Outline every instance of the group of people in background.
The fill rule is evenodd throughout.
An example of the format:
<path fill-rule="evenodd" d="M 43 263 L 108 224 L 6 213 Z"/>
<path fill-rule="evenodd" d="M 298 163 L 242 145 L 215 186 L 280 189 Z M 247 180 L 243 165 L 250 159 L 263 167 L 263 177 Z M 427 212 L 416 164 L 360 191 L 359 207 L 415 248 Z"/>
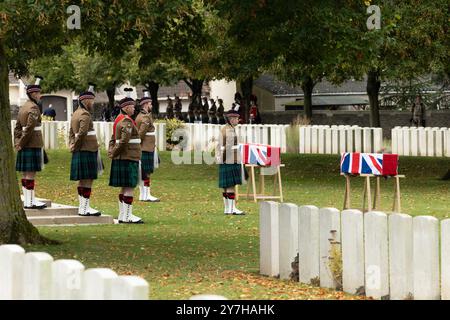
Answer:
<path fill-rule="evenodd" d="M 236 111 L 240 116 L 239 124 L 243 124 L 246 118 L 248 124 L 261 124 L 261 116 L 259 110 L 256 96 L 252 94 L 249 100 L 248 116 L 245 115 L 245 108 L 242 107 L 243 103 L 243 99 L 240 93 L 238 91 L 234 97 L 234 101 L 230 107 L 226 108 L 223 100 L 218 97 L 215 99 L 209 98 L 205 96 L 195 103 L 192 100 L 191 96 L 187 112 L 183 112 L 183 105 L 180 97 L 176 94 L 174 94 L 174 98 L 168 95 L 166 101 L 166 112 L 161 114 L 162 118 L 167 119 L 175 119 L 189 123 L 222 124 L 222 125 L 227 123 L 226 111 L 231 110 Z M 103 121 L 113 121 L 120 113 L 120 105 L 116 104 L 112 110 L 104 106 L 101 117 Z"/>

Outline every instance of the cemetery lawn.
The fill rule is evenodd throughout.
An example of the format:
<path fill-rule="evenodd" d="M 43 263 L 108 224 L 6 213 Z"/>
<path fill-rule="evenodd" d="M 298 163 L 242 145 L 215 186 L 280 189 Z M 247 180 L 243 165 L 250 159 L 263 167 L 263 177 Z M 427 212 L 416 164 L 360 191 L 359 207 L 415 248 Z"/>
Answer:
<path fill-rule="evenodd" d="M 230 299 L 359 299 L 340 292 L 265 277 L 258 275 L 259 255 L 258 205 L 250 201 L 241 200 L 238 207 L 248 212 L 246 216 L 224 216 L 221 191 L 217 186 L 218 166 L 198 165 L 187 165 L 177 166 L 171 163 L 169 151 L 160 155 L 163 163 L 153 176 L 153 194 L 161 198 L 163 202 L 148 204 L 135 202 L 134 213 L 145 220 L 145 225 L 128 225 L 39 227 L 40 232 L 49 238 L 61 241 L 61 245 L 47 246 L 26 246 L 27 251 L 47 251 L 56 259 L 78 259 L 88 268 L 101 267 L 111 268 L 119 274 L 139 275 L 150 283 L 150 299 L 186 299 L 195 294 L 208 293 L 223 295 Z M 281 156 L 286 166 L 282 171 L 285 201 L 301 205 L 312 205 L 342 209 L 345 179 L 339 175 L 339 157 L 335 155 L 308 155 L 289 154 Z M 412 215 L 432 215 L 440 219 L 449 217 L 450 211 L 450 181 L 438 180 L 450 167 L 450 159 L 401 157 L 399 173 L 407 175 L 405 179 L 401 179 L 402 211 Z M 39 174 L 37 182 L 37 196 L 50 199 L 58 203 L 77 205 L 76 182 L 69 181 L 70 154 L 67 150 L 49 151 L 50 162 L 43 173 Z M 110 160 L 102 153 L 107 167 L 103 176 L 95 182 L 92 198 L 92 205 L 107 214 L 117 217 L 117 189 L 108 186 Z M 392 210 L 393 180 L 382 181 L 382 209 L 386 212 Z M 362 206 L 363 178 L 352 178 L 352 206 L 357 209 Z M 265 190 L 272 190 L 270 183 Z"/>

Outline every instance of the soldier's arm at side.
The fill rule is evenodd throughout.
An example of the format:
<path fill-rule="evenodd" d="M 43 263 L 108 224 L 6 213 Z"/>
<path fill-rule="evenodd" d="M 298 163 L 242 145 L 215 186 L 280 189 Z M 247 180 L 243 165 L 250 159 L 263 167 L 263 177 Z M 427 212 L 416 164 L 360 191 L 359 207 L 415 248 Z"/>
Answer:
<path fill-rule="evenodd" d="M 140 125 L 138 132 L 139 136 L 141 140 L 142 141 L 143 141 L 148 130 L 150 126 L 150 122 L 149 119 L 145 118 L 144 118 Z"/>
<path fill-rule="evenodd" d="M 22 127 L 19 121 L 17 119 L 16 124 L 14 130 L 14 147 L 15 147 L 18 152 L 21 148 L 19 143 L 22 136 Z"/>
<path fill-rule="evenodd" d="M 34 132 L 34 128 L 36 127 L 40 115 L 38 110 L 33 110 L 28 114 L 26 127 L 22 129 L 23 131 L 21 139 L 20 139 L 18 144 L 20 148 L 22 148 L 28 143 L 32 136 Z"/>
<path fill-rule="evenodd" d="M 89 128 L 90 120 L 88 116 L 84 115 L 83 114 L 80 118 L 79 123 L 79 129 L 77 133 L 75 135 L 74 146 L 74 150 L 79 150 L 89 130 Z"/>
<path fill-rule="evenodd" d="M 120 130 L 117 136 L 116 137 L 116 141 L 115 146 L 112 152 L 112 157 L 115 157 L 121 153 L 122 153 L 125 147 L 128 143 L 130 139 L 131 135 L 131 121 L 127 120 L 123 120 L 119 129 Z"/>

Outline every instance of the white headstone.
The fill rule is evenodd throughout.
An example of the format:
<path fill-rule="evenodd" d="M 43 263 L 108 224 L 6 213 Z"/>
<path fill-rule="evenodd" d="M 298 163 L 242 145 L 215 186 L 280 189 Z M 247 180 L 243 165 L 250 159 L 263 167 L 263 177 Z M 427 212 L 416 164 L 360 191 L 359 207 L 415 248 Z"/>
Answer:
<path fill-rule="evenodd" d="M 393 128 L 391 131 L 391 145 L 392 153 L 397 154 L 398 154 L 398 128 Z"/>
<path fill-rule="evenodd" d="M 411 154 L 410 147 L 410 143 L 411 139 L 410 134 L 411 131 L 410 128 L 404 128 L 403 130 L 402 128 L 403 136 L 403 142 L 402 140 L 403 146 L 403 155 L 408 156 Z"/>
<path fill-rule="evenodd" d="M 51 299 L 51 294 L 52 268 L 53 258 L 48 253 L 42 252 L 30 252 L 25 254 L 24 261 L 24 288 L 23 290 L 24 294 L 23 298 L 26 300 L 47 300 Z"/>
<path fill-rule="evenodd" d="M 260 203 L 260 273 L 263 275 L 271 276 L 275 277 L 279 275 L 279 237 L 278 233 L 279 229 L 278 203 L 270 201 Z"/>
<path fill-rule="evenodd" d="M 372 151 L 372 132 L 371 128 L 363 128 L 363 152 L 366 153 L 371 153 Z"/>
<path fill-rule="evenodd" d="M 374 152 L 379 152 L 383 147 L 383 133 L 382 128 L 374 128 L 373 132 L 374 136 Z"/>
<path fill-rule="evenodd" d="M 439 130 L 435 130 L 435 149 L 436 155 L 437 157 L 441 157 L 444 155 L 443 140 L 443 131 Z"/>
<path fill-rule="evenodd" d="M 111 288 L 112 286 L 111 297 L 112 300 L 148 300 L 149 296 L 149 286 L 147 282 L 143 279 L 139 277 L 135 276 L 120 276 L 112 280 Z"/>
<path fill-rule="evenodd" d="M 82 274 L 84 270 L 84 266 L 79 261 L 75 260 L 57 260 L 52 263 L 52 299 L 57 300 L 81 300 L 81 292 Z"/>
<path fill-rule="evenodd" d="M 14 300 L 23 298 L 22 292 L 23 290 L 23 268 L 25 253 L 25 251 L 21 246 L 8 244 L 0 246 L 0 300 Z"/>
<path fill-rule="evenodd" d="M 299 208 L 294 204 L 286 203 L 282 203 L 279 207 L 279 271 L 281 279 L 290 279 L 290 275 L 292 272 L 292 265 L 298 253 L 298 224 Z"/>
<path fill-rule="evenodd" d="M 333 246 L 336 248 L 340 248 L 341 233 L 340 226 L 340 211 L 334 208 L 324 208 L 319 211 L 320 240 L 319 238 L 320 248 L 320 286 L 327 288 L 336 288 L 341 284 L 337 282 L 338 275 L 334 275 L 330 268 L 331 260 L 341 258 L 338 256 L 333 256 Z"/>
<path fill-rule="evenodd" d="M 414 281 L 414 290 L 413 294 L 415 300 L 435 300 L 440 299 L 439 249 L 439 221 L 435 217 L 429 216 L 419 216 L 414 218 L 413 219 L 413 259 Z"/>
<path fill-rule="evenodd" d="M 426 128 L 427 136 L 427 156 L 433 157 L 435 152 L 435 133 L 436 131 L 431 128 Z"/>
<path fill-rule="evenodd" d="M 339 154 L 339 129 L 335 127 L 334 129 L 332 126 L 332 150 L 332 154 Z"/>
<path fill-rule="evenodd" d="M 450 157 L 450 129 L 448 129 L 445 133 L 444 144 L 445 142 L 445 156 Z"/>
<path fill-rule="evenodd" d="M 318 129 L 317 127 L 313 127 L 312 129 L 311 127 L 311 153 L 316 154 L 318 153 Z"/>
<path fill-rule="evenodd" d="M 318 153 L 320 154 L 324 154 L 325 152 L 325 129 L 324 127 L 320 127 L 319 129 L 318 127 Z"/>
<path fill-rule="evenodd" d="M 305 128 L 304 137 L 305 149 L 305 153 L 309 154 L 310 152 L 311 154 L 311 132 L 312 128 L 310 126 L 306 126 Z"/>
<path fill-rule="evenodd" d="M 299 281 L 303 283 L 310 284 L 318 280 L 320 275 L 319 236 L 319 219 L 318 208 L 314 206 L 301 206 L 299 209 L 299 218 L 298 220 L 299 226 L 298 230 L 299 234 Z"/>
<path fill-rule="evenodd" d="M 418 156 L 419 154 L 419 145 L 418 130 L 415 128 L 411 128 L 410 135 L 411 139 L 410 144 L 411 142 L 410 148 L 411 146 L 411 156 Z"/>
<path fill-rule="evenodd" d="M 364 233 L 365 279 L 366 296 L 375 298 L 376 299 L 381 299 L 389 295 L 389 273 L 388 240 L 388 231 L 387 216 L 385 213 L 373 211 L 374 212 L 369 212 L 364 215 Z"/>
<path fill-rule="evenodd" d="M 346 152 L 354 152 L 354 129 L 352 128 L 348 128 L 346 131 L 347 144 L 346 147 Z"/>
<path fill-rule="evenodd" d="M 360 153 L 362 150 L 362 129 L 360 128 L 354 128 L 354 138 L 355 152 L 356 152 Z"/>
<path fill-rule="evenodd" d="M 347 136 L 347 129 L 345 128 L 339 128 L 339 152 L 342 153 L 346 152 L 347 146 L 347 140 L 346 142 Z"/>
<path fill-rule="evenodd" d="M 419 129 L 418 127 L 419 145 L 419 152 L 420 156 L 427 156 L 427 134 L 424 128 L 420 127 Z"/>
<path fill-rule="evenodd" d="M 88 269 L 83 272 L 82 279 L 82 300 L 111 300 L 112 286 L 113 280 L 117 278 L 117 274 L 113 271 L 109 269 L 103 268 L 97 268 L 93 269 Z"/>
<path fill-rule="evenodd" d="M 355 294 L 363 291 L 360 289 L 364 288 L 365 283 L 364 274 L 365 276 L 364 267 L 364 250 L 363 227 L 363 215 L 361 211 L 357 210 L 344 210 L 341 215 L 342 227 L 341 231 L 342 245 L 342 252 L 343 284 L 343 290 L 348 293 Z"/>
<path fill-rule="evenodd" d="M 325 153 L 327 154 L 331 154 L 332 152 L 332 129 L 330 128 L 326 128 L 325 131 Z"/>
<path fill-rule="evenodd" d="M 446 219 L 441 221 L 441 298 L 444 300 L 450 300 L 450 219 Z"/>
<path fill-rule="evenodd" d="M 397 146 L 398 154 L 400 155 L 404 155 L 404 138 L 405 128 L 400 128 L 398 129 L 397 138 Z"/>
<path fill-rule="evenodd" d="M 413 295 L 413 219 L 410 215 L 396 213 L 389 215 L 389 258 L 390 264 L 389 268 L 390 278 L 390 300 L 400 300 L 411 299 Z"/>
<path fill-rule="evenodd" d="M 299 152 L 300 154 L 304 154 L 306 149 L 305 142 L 305 130 L 306 130 L 304 126 L 300 126 L 299 129 Z"/>

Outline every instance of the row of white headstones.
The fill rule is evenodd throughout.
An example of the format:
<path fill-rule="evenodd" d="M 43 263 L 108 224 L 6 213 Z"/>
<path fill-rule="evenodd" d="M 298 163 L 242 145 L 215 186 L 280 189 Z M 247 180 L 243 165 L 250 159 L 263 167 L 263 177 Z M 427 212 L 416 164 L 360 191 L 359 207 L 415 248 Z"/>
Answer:
<path fill-rule="evenodd" d="M 368 296 L 378 299 L 450 299 L 450 218 L 441 221 L 431 216 L 418 216 L 414 217 L 404 214 L 386 214 L 382 212 L 369 212 L 364 214 L 358 210 L 345 210 L 341 212 L 333 207 L 320 209 L 314 206 L 298 206 L 294 204 L 270 202 L 260 203 L 260 274 L 289 280 L 292 270 L 292 263 L 299 254 L 299 281 L 306 284 L 319 283 L 321 287 L 330 288 L 342 287 L 345 292 L 353 294 L 364 292 Z M 337 274 L 330 263 L 331 259 L 341 259 L 341 274 Z M 338 244 L 339 256 L 333 255 L 334 245 Z"/>

